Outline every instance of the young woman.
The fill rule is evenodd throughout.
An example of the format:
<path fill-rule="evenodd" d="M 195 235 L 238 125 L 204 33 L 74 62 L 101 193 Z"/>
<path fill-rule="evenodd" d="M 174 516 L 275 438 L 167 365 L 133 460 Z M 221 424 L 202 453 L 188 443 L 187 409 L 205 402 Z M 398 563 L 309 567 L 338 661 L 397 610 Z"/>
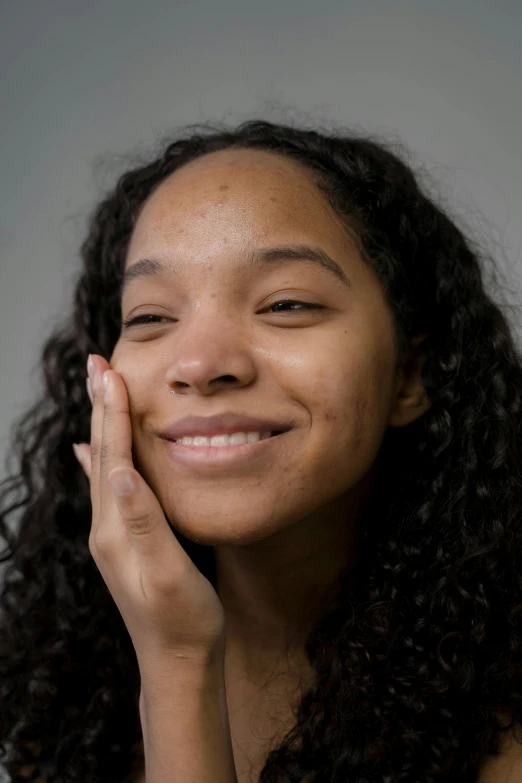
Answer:
<path fill-rule="evenodd" d="M 430 198 L 399 153 L 376 139 L 250 121 L 235 128 L 189 126 L 155 159 L 124 174 L 91 216 L 72 314 L 43 347 L 44 396 L 19 423 L 13 445 L 20 465 L 4 483 L 0 529 L 6 543 L 0 646 L 0 734 L 6 771 L 16 780 L 174 783 L 243 782 L 464 783 L 522 779 L 521 747 L 516 732 L 522 721 L 522 486 L 521 453 L 522 365 L 506 316 L 485 289 L 483 255 Z"/>

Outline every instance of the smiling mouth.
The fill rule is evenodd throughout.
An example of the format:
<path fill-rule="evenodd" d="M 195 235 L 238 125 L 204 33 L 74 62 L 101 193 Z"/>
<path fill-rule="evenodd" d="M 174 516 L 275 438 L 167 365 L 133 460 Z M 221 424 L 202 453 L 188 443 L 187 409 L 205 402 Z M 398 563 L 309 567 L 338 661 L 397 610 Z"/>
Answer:
<path fill-rule="evenodd" d="M 263 465 L 272 464 L 270 453 L 281 437 L 291 431 L 274 432 L 267 437 L 253 441 L 227 445 L 210 445 L 209 443 L 201 445 L 192 445 L 181 443 L 171 440 L 166 441 L 170 458 L 189 468 L 214 469 L 221 470 L 228 467 L 238 466 L 251 460 L 253 464 Z"/>
<path fill-rule="evenodd" d="M 232 446 L 237 446 L 256 442 L 274 437 L 283 433 L 283 431 L 267 431 L 263 432 L 240 432 L 228 434 L 221 433 L 205 436 L 200 435 L 183 437 L 171 440 L 171 442 L 192 447 L 201 447 L 220 448 Z"/>

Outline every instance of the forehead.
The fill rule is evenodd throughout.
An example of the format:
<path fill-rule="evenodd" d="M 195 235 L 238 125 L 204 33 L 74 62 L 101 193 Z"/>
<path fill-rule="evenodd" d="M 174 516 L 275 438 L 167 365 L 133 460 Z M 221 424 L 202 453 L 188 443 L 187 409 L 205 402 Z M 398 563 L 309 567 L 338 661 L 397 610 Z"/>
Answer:
<path fill-rule="evenodd" d="M 230 195 L 227 190 L 233 189 L 248 188 L 249 184 L 255 185 L 255 190 L 261 185 L 272 194 L 281 193 L 287 194 L 290 190 L 304 188 L 310 196 L 321 197 L 314 182 L 313 172 L 298 161 L 270 151 L 256 149 L 232 148 L 206 154 L 184 165 L 164 180 L 156 191 L 156 195 L 164 196 L 178 194 L 187 195 L 196 186 L 201 196 L 215 194 L 216 190 L 225 197 Z"/>
<path fill-rule="evenodd" d="M 332 238 L 332 232 L 345 235 L 345 228 L 314 181 L 313 173 L 297 161 L 263 150 L 229 149 L 207 154 L 183 166 L 163 181 L 145 202 L 134 229 L 130 250 L 131 254 L 145 244 L 161 242 L 189 244 L 193 241 L 209 243 L 218 236 L 227 243 L 237 240 L 250 241 L 261 241 L 289 231 L 319 239 L 321 233 Z"/>

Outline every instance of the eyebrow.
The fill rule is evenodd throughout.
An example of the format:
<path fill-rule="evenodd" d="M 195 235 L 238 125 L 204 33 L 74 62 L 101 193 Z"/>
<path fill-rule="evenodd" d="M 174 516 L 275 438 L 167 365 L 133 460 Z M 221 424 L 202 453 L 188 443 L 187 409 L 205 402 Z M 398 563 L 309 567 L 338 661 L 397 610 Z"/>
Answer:
<path fill-rule="evenodd" d="M 253 266 L 267 266 L 273 264 L 279 265 L 296 261 L 314 265 L 333 275 L 347 287 L 352 288 L 351 283 L 340 265 L 321 248 L 302 244 L 256 249 L 240 264 L 241 268 Z M 132 281 L 141 278 L 147 278 L 177 271 L 175 263 L 171 261 L 165 262 L 154 259 L 144 258 L 131 265 L 124 273 L 121 288 L 121 294 Z"/>

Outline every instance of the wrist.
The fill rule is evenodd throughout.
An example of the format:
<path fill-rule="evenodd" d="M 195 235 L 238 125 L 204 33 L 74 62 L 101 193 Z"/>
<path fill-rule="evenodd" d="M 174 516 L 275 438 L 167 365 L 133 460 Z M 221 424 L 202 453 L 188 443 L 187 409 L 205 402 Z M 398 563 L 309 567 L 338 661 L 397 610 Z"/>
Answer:
<path fill-rule="evenodd" d="M 189 780 L 213 783 L 218 780 L 228 783 L 237 783 L 227 709 L 224 666 L 196 666 L 192 665 L 174 666 L 171 660 L 159 662 L 145 672 L 142 678 L 139 707 L 142 726 L 147 781 L 156 782 L 183 783 Z"/>
<path fill-rule="evenodd" d="M 140 667 L 141 682 L 139 703 L 141 707 L 152 700 L 156 702 L 158 698 L 165 699 L 175 699 L 194 696 L 200 693 L 218 692 L 225 688 L 224 665 L 222 661 L 211 662 L 178 656 L 171 656 L 149 661 L 147 666 Z"/>

